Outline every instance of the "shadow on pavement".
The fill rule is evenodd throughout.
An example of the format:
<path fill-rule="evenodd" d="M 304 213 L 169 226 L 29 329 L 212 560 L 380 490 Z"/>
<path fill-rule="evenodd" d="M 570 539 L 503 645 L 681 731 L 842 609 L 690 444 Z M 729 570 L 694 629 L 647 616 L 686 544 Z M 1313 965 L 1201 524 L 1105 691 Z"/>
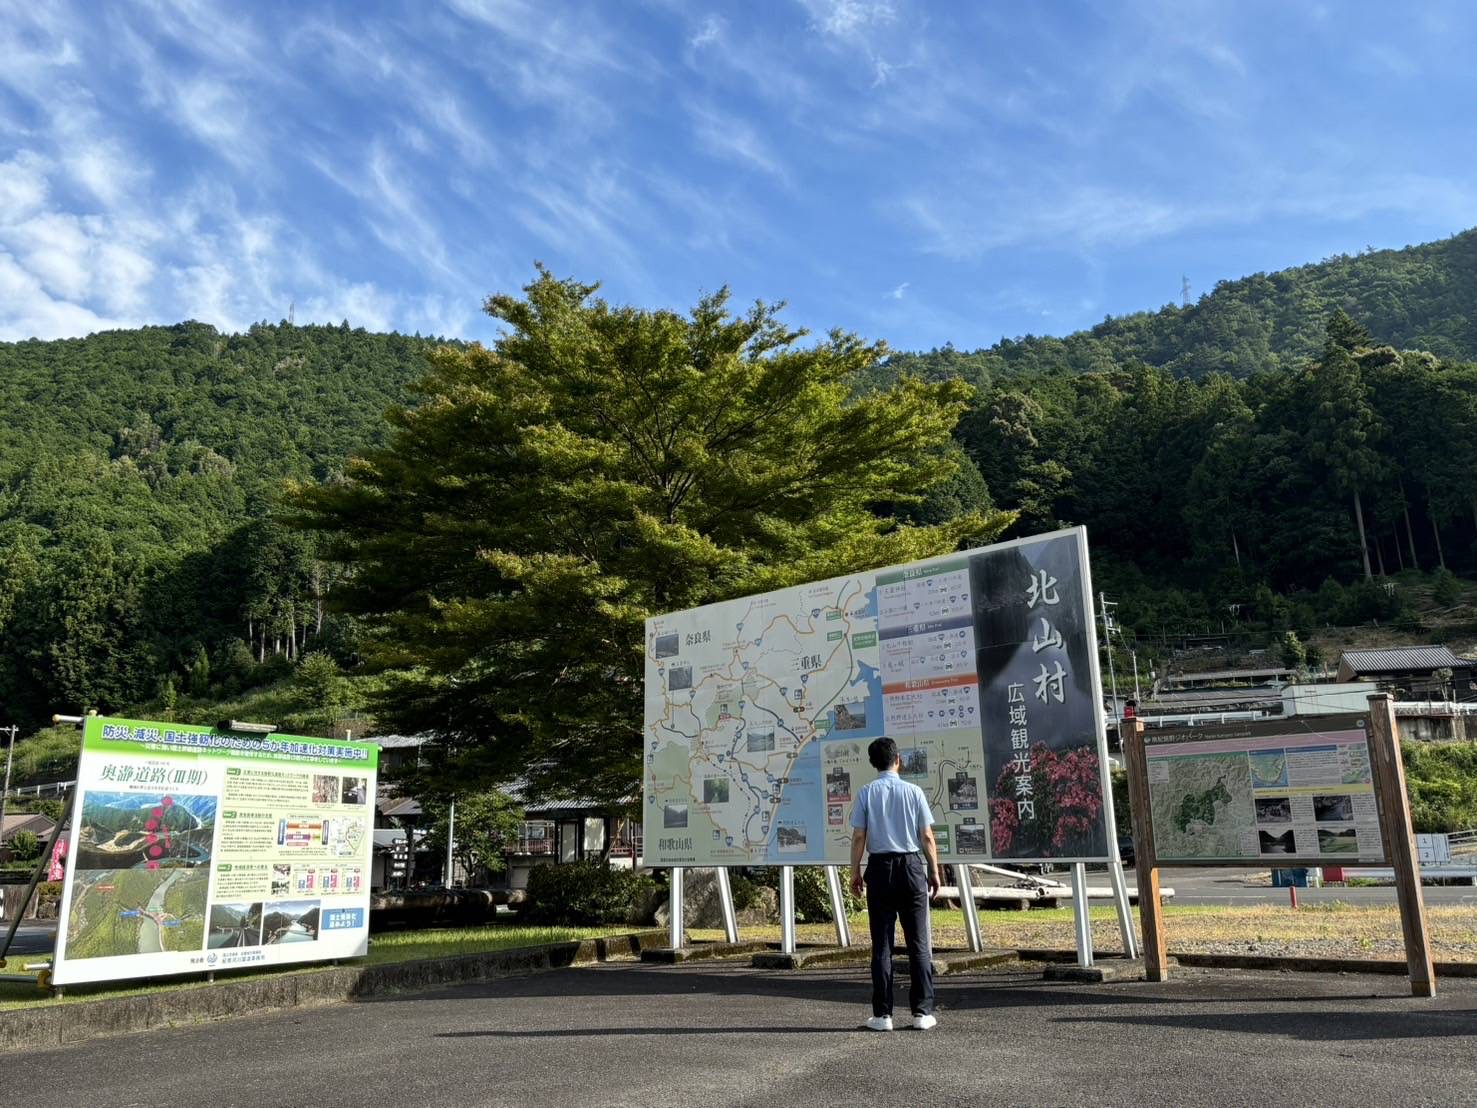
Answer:
<path fill-rule="evenodd" d="M 806 1026 L 737 1027 L 639 1027 L 581 1028 L 516 1031 L 494 1030 L 461 1031 L 437 1033 L 434 1038 L 451 1039 L 488 1037 L 520 1039 L 575 1037 L 717 1035 L 731 1036 L 738 1034 L 850 1034 L 863 1033 L 872 1034 L 862 1023 L 852 1027 Z"/>

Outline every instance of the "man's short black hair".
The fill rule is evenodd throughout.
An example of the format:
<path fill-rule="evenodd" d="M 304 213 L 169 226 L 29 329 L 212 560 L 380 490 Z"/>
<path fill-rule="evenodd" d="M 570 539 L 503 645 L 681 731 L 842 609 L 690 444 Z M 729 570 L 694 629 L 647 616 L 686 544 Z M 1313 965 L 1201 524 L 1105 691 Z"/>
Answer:
<path fill-rule="evenodd" d="M 886 737 L 875 739 L 868 747 L 868 754 L 870 762 L 879 772 L 891 769 L 896 763 L 899 757 L 899 751 L 897 745 L 893 739 Z"/>

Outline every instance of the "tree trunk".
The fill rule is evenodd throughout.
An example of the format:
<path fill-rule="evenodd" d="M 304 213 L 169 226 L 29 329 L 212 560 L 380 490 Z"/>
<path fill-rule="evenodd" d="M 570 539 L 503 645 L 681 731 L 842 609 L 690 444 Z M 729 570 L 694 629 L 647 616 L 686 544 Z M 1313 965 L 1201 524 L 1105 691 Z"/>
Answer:
<path fill-rule="evenodd" d="M 1441 569 L 1445 569 L 1444 552 L 1442 545 L 1436 517 L 1433 506 L 1428 495 L 1428 513 L 1430 518 L 1438 556 L 1438 563 Z"/>
<path fill-rule="evenodd" d="M 1398 527 L 1392 531 L 1394 543 L 1394 548 L 1397 555 L 1397 560 L 1401 573 L 1406 569 L 1404 561 L 1403 551 L 1399 542 Z"/>
<path fill-rule="evenodd" d="M 1378 568 L 1379 575 L 1382 579 L 1387 576 L 1386 570 L 1383 560 L 1382 543 L 1376 530 L 1374 545 Z"/>
<path fill-rule="evenodd" d="M 1242 568 L 1241 556 L 1239 549 L 1239 545 L 1236 534 L 1233 529 L 1231 535 L 1235 559 L 1238 570 Z"/>
<path fill-rule="evenodd" d="M 1373 576 L 1363 518 L 1361 501 L 1359 492 L 1356 487 L 1353 497 L 1357 526 L 1360 540 L 1364 574 L 1366 580 L 1372 580 Z"/>
<path fill-rule="evenodd" d="M 1419 570 L 1419 564 L 1415 548 L 1408 502 L 1404 493 L 1402 480 L 1399 485 L 1411 559 L 1411 565 L 1413 569 Z"/>

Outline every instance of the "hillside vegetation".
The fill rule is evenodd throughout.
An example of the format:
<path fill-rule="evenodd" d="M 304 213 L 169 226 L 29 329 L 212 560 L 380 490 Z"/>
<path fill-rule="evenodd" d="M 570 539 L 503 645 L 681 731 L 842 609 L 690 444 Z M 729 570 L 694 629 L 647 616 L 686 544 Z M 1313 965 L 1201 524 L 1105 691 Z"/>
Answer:
<path fill-rule="evenodd" d="M 1421 612 L 1434 590 L 1456 591 L 1439 626 L 1447 637 L 1465 632 L 1461 587 L 1450 574 L 1477 571 L 1477 366 L 1477 231 L 1420 247 L 1368 253 L 1222 283 L 1192 306 L 1128 315 L 1061 339 L 1025 336 L 985 350 L 894 354 L 857 371 L 855 392 L 869 395 L 903 375 L 963 379 L 975 390 L 943 455 L 956 471 L 917 501 L 872 504 L 875 514 L 930 525 L 1001 507 L 1019 513 L 1011 535 L 1082 523 L 1090 528 L 1097 582 L 1117 599 L 1127 647 L 1136 646 L 1146 669 L 1174 637 L 1230 629 L 1247 645 L 1273 646 L 1375 621 L 1418 635 L 1438 627 Z M 287 479 L 334 485 L 353 455 L 389 442 L 386 408 L 415 403 L 434 340 L 332 327 L 258 325 L 238 336 L 189 322 L 62 341 L 0 344 L 0 710 L 30 732 L 57 710 L 100 709 L 210 722 L 223 703 L 283 715 L 299 730 L 326 730 L 334 715 L 363 706 L 365 679 L 357 675 L 359 623 L 333 609 L 344 569 L 322 557 L 321 539 L 280 521 L 280 494 Z M 48 736 L 25 765 L 40 777 L 61 747 Z M 319 658 L 299 679 L 298 659 Z"/>

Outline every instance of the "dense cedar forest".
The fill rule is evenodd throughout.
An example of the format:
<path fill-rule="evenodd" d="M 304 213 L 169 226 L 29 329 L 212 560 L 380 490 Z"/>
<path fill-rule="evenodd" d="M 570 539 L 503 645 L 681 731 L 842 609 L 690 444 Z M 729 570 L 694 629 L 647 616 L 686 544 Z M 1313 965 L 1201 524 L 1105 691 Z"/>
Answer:
<path fill-rule="evenodd" d="M 1229 621 L 1268 635 L 1330 623 L 1410 618 L 1399 590 L 1382 589 L 1376 578 L 1405 568 L 1471 570 L 1477 563 L 1477 503 L 1470 478 L 1477 463 L 1477 231 L 1421 247 L 1363 254 L 1221 284 L 1193 305 L 1122 317 L 1063 339 L 1024 337 L 983 350 L 894 354 L 858 376 L 858 393 L 907 375 L 963 378 L 976 392 L 955 433 L 961 472 L 919 504 L 876 508 L 924 523 L 991 506 L 1020 511 L 1012 535 L 1081 522 L 1089 527 L 1100 585 L 1117 594 L 1123 624 L 1141 636 L 1190 632 Z M 338 570 L 320 559 L 317 536 L 287 528 L 276 515 L 286 480 L 333 481 L 350 454 L 385 440 L 384 409 L 411 402 L 433 340 L 331 327 L 260 324 L 237 336 L 191 323 L 0 347 L 0 710 L 29 730 L 58 709 L 124 710 L 224 697 L 287 675 L 304 653 L 325 653 L 353 665 L 355 625 L 331 605 Z"/>

